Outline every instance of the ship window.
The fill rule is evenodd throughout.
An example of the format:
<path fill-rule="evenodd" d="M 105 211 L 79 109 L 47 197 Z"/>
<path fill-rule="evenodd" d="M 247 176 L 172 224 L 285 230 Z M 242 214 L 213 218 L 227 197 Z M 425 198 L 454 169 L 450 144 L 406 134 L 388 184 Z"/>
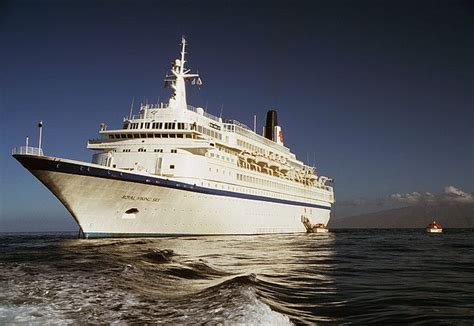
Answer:
<path fill-rule="evenodd" d="M 177 153 L 177 150 L 175 149 L 171 149 L 171 153 Z"/>
<path fill-rule="evenodd" d="M 176 134 L 171 134 L 170 133 L 169 138 L 176 138 Z"/>
<path fill-rule="evenodd" d="M 139 134 L 134 134 L 134 136 L 133 134 L 134 138 L 139 138 L 140 137 Z"/>
<path fill-rule="evenodd" d="M 121 138 L 126 138 L 126 134 L 121 134 Z"/>
<path fill-rule="evenodd" d="M 146 138 L 146 134 L 140 134 L 141 138 Z"/>
<path fill-rule="evenodd" d="M 161 138 L 161 134 L 155 134 L 155 138 Z"/>
<path fill-rule="evenodd" d="M 145 128 L 148 129 L 150 128 L 150 123 L 148 122 L 149 123 L 145 123 Z"/>
<path fill-rule="evenodd" d="M 147 134 L 148 139 L 149 138 L 153 138 L 153 134 Z"/>
<path fill-rule="evenodd" d="M 171 129 L 175 129 L 175 123 L 171 123 Z"/>
<path fill-rule="evenodd" d="M 114 139 L 114 135 L 112 134 L 110 134 L 109 137 L 109 139 Z"/>
<path fill-rule="evenodd" d="M 193 136 L 190 134 L 186 134 L 186 136 L 185 134 L 186 138 L 190 138 Z"/>
<path fill-rule="evenodd" d="M 183 134 L 177 134 L 177 138 L 183 138 Z"/>
<path fill-rule="evenodd" d="M 164 128 L 165 129 L 169 129 L 170 125 L 170 123 L 165 123 Z"/>
<path fill-rule="evenodd" d="M 143 123 L 140 123 L 140 129 L 143 129 Z"/>
<path fill-rule="evenodd" d="M 163 125 L 163 123 L 159 122 L 158 125 L 158 129 L 162 129 Z"/>
<path fill-rule="evenodd" d="M 175 168 L 175 165 L 169 165 L 171 166 L 168 168 L 173 169 Z"/>
<path fill-rule="evenodd" d="M 168 134 L 162 134 L 162 138 L 168 138 Z"/>
<path fill-rule="evenodd" d="M 131 134 L 127 134 L 127 138 L 133 138 L 133 135 Z"/>

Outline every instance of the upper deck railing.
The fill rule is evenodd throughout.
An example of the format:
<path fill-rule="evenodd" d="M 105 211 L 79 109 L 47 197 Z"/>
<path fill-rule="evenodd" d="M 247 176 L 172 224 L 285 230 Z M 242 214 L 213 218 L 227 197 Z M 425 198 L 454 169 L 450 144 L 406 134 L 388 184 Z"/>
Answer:
<path fill-rule="evenodd" d="M 220 119 L 217 117 L 205 111 L 201 108 L 203 110 L 202 115 L 212 120 L 219 122 L 221 122 L 222 119 Z M 198 108 L 190 105 L 187 105 L 187 109 L 191 111 L 195 112 L 199 114 L 202 114 L 198 112 Z"/>
<path fill-rule="evenodd" d="M 20 146 L 22 147 L 17 147 L 13 149 L 12 150 L 12 155 L 28 155 L 43 156 L 43 150 L 40 148 L 28 146 Z"/>

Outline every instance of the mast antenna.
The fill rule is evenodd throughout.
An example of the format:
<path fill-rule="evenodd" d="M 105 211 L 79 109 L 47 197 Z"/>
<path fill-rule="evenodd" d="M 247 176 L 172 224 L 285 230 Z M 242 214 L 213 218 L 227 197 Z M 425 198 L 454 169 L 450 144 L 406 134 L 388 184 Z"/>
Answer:
<path fill-rule="evenodd" d="M 185 55 L 186 40 L 185 39 L 183 34 L 182 39 L 182 46 L 181 57 L 180 74 L 184 74 Z"/>
<path fill-rule="evenodd" d="M 129 120 L 133 119 L 132 118 L 133 109 L 134 103 L 134 98 L 133 96 L 130 109 Z"/>

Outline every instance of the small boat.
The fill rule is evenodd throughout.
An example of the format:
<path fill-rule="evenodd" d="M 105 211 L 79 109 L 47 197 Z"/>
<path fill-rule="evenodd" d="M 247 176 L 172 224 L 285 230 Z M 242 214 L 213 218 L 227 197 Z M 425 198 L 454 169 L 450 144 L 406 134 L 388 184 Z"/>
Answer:
<path fill-rule="evenodd" d="M 307 233 L 328 233 L 328 229 L 326 227 L 323 223 L 312 224 L 308 218 L 304 216 L 303 215 L 301 219 L 307 231 Z"/>
<path fill-rule="evenodd" d="M 426 228 L 426 232 L 431 233 L 442 233 L 443 230 L 441 225 L 435 221 L 431 222 L 433 223 L 428 224 Z"/>

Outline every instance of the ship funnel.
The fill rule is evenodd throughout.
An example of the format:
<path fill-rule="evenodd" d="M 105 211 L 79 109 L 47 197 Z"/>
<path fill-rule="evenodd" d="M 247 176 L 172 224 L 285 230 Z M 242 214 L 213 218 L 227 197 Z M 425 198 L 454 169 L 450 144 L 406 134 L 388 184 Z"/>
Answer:
<path fill-rule="evenodd" d="M 271 110 L 267 112 L 266 123 L 264 130 L 264 137 L 270 140 L 275 141 L 276 137 L 275 132 L 275 127 L 278 126 L 277 116 L 277 112 L 275 110 Z"/>

